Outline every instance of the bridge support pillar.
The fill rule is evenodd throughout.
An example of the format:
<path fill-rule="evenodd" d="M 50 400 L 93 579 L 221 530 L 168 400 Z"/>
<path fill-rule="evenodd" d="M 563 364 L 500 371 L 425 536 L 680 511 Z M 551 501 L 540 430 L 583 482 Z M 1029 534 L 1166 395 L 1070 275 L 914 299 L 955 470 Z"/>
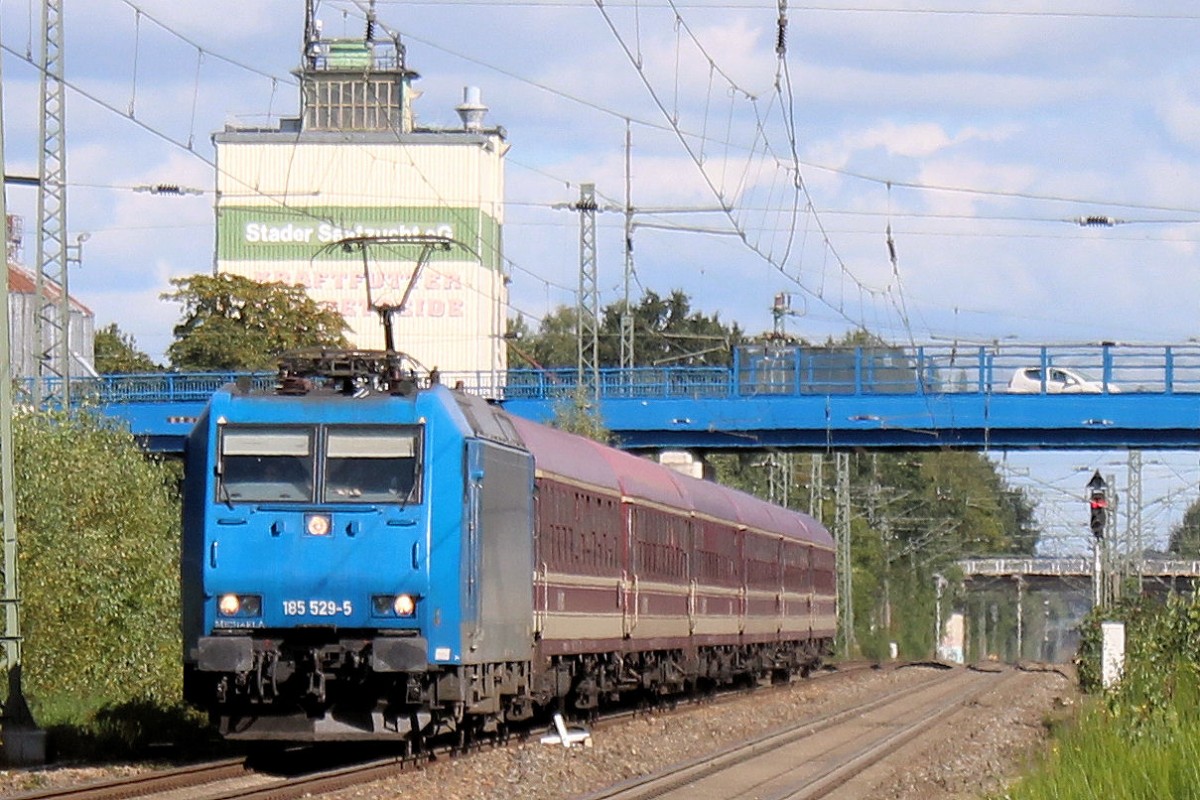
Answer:
<path fill-rule="evenodd" d="M 714 480 L 714 472 L 712 467 L 703 457 L 691 451 L 681 450 L 663 450 L 658 453 L 657 461 L 661 464 L 683 474 L 700 479 L 709 480 Z"/>
<path fill-rule="evenodd" d="M 1023 611 L 1024 589 L 1024 579 L 1019 575 L 1015 576 L 1017 597 L 1016 612 L 1016 661 L 1020 662 L 1023 658 Z"/>

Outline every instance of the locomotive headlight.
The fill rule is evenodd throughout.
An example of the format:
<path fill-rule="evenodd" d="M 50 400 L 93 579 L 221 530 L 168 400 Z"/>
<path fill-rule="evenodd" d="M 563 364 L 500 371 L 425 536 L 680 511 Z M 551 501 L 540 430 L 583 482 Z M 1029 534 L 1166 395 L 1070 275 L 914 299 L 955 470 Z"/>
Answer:
<path fill-rule="evenodd" d="M 218 609 L 223 616 L 235 616 L 241 608 L 241 602 L 239 596 L 232 594 L 227 594 L 220 597 L 218 604 Z"/>
<path fill-rule="evenodd" d="M 247 617 L 256 617 L 261 615 L 262 605 L 260 596 L 254 595 L 239 595 L 230 593 L 221 596 L 218 600 L 218 610 L 221 616 L 230 617 L 236 616 Z"/>
<path fill-rule="evenodd" d="M 417 598 L 409 594 L 400 594 L 398 595 L 376 595 L 372 597 L 373 612 L 377 616 L 412 617 L 415 615 Z"/>
<path fill-rule="evenodd" d="M 407 617 L 412 616 L 415 612 L 415 598 L 407 594 L 396 595 L 393 605 L 393 609 L 397 616 L 402 617 Z"/>
<path fill-rule="evenodd" d="M 314 536 L 324 536 L 329 534 L 332 527 L 330 517 L 325 514 L 311 514 L 306 516 L 305 523 L 305 527 L 308 534 Z"/>

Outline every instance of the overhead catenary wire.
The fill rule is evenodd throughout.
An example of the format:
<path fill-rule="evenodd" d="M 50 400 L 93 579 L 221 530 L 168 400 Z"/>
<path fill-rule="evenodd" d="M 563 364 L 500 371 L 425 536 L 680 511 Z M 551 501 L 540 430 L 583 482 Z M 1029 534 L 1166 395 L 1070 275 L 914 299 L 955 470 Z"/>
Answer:
<path fill-rule="evenodd" d="M 269 78 L 272 82 L 272 101 L 274 90 L 280 81 L 278 77 L 262 71 L 209 49 L 146 12 L 130 0 L 120 0 L 134 11 L 137 40 L 141 35 L 141 21 L 144 17 L 196 50 L 196 63 L 193 81 L 193 90 L 188 139 L 184 141 L 165 133 L 137 116 L 136 97 L 138 71 L 135 65 L 131 96 L 127 113 L 122 114 L 115 106 L 73 82 L 64 81 L 64 85 L 72 91 L 105 109 L 133 122 L 147 132 L 172 145 L 188 152 L 216 171 L 220 171 L 214 161 L 196 152 L 194 146 L 195 128 L 201 72 L 206 54 L 257 75 Z M 254 187 L 246 187 L 250 195 L 271 200 L 281 207 L 324 221 L 333 221 L 314 214 L 302 206 L 294 206 L 279 197 L 274 197 Z M 20 59 L 21 55 L 8 46 L 0 44 L 2 48 Z M 38 66 L 31 57 L 24 60 L 36 69 Z M 528 270 L 522 270 L 539 280 L 546 280 Z M 468 290 L 478 292 L 483 291 L 478 287 L 467 285 Z M 504 262 L 511 266 L 514 262 L 506 257 Z M 299 85 L 293 78 L 289 83 Z M 135 47 L 135 60 L 139 46 Z M 237 176 L 227 175 L 235 180 Z"/>
<path fill-rule="evenodd" d="M 1082 10 L 1063 11 L 1046 9 L 984 9 L 969 7 L 908 6 L 879 4 L 836 5 L 801 3 L 790 6 L 794 11 L 840 14 L 880 14 L 982 17 L 1005 17 L 1059 19 L 1088 19 L 1180 22 L 1178 21 L 1200 21 L 1200 14 L 1186 13 L 1110 12 Z M 553 7 L 576 8 L 590 7 L 594 0 L 376 0 L 380 6 L 391 5 L 416 6 Z M 636 5 L 641 8 L 665 8 L 670 5 L 688 9 L 757 10 L 770 8 L 771 0 L 715 0 L 711 2 L 699 0 L 682 0 L 671 4 L 666 0 L 605 0 L 606 5 L 615 8 L 628 8 Z"/>
<path fill-rule="evenodd" d="M 795 276 L 791 275 L 767 252 L 750 240 L 734 213 L 735 206 L 704 167 L 704 159 L 683 133 L 664 104 L 661 96 L 643 70 L 638 66 L 630 48 L 602 3 L 597 0 L 596 5 L 609 29 L 630 62 L 634 64 L 636 74 L 663 118 L 667 120 L 679 144 L 692 161 L 703 183 L 711 195 L 719 201 L 729 222 L 744 245 L 790 280 L 806 291 L 811 291 Z M 700 45 L 699 50 L 707 58 L 710 74 L 724 74 Z M 753 101 L 755 94 L 731 82 L 731 87 Z M 861 294 L 869 288 L 855 277 L 851 276 Z M 839 256 L 837 263 L 844 273 L 849 270 Z M 677 9 L 673 9 L 678 20 L 682 25 L 682 18 Z M 844 314 L 844 306 L 830 306 Z M 824 298 L 814 293 L 814 297 L 823 302 L 827 302 Z M 847 321 L 860 325 L 847 315 Z"/>
<path fill-rule="evenodd" d="M 1200 214 L 1200 206 L 1190 206 L 1140 203 L 1118 199 L 1021 192 L 903 180 L 893 177 L 867 173 L 812 161 L 800 161 L 801 166 L 878 184 L 884 186 L 890 183 L 893 187 L 932 192 L 963 193 L 1003 199 L 1025 199 L 1044 202 Z M 615 119 L 630 119 L 635 125 L 665 132 L 676 132 L 670 124 L 646 119 L 587 99 L 437 42 L 405 28 L 398 28 L 398 32 L 406 39 L 520 82 Z M 714 141 L 708 130 L 693 130 L 680 126 L 679 130 L 686 136 L 704 143 Z M 580 0 L 572 5 L 583 7 L 593 7 L 596 0 Z M 715 142 L 738 150 L 739 143 L 717 139 Z M 675 3 L 677 7 L 698 7 L 694 5 Z M 792 10 L 808 10 L 793 4 Z M 609 0 L 605 0 L 606 8 L 615 5 Z M 1187 18 L 1200 20 L 1200 14 Z M 555 180 L 563 180 L 556 176 L 546 175 Z M 751 6 L 729 6 L 743 8 Z"/>
<path fill-rule="evenodd" d="M 939 191 L 948 190 L 953 191 L 964 187 L 949 187 L 927 186 L 916 183 L 911 186 L 923 191 Z M 905 229 L 904 234 L 906 237 L 911 236 L 918 236 L 939 235 L 934 231 L 913 231 Z M 829 230 L 829 234 L 836 238 L 844 233 L 835 226 Z M 739 146 L 737 142 L 731 141 L 728 137 L 724 137 L 730 149 L 736 150 Z M 771 226 L 773 231 L 782 231 L 787 230 L 786 226 L 776 224 Z M 887 182 L 889 180 L 885 177 L 866 176 L 868 179 Z M 893 219 L 902 219 L 908 216 L 900 212 L 897 212 L 893 214 Z M 677 5 L 679 9 L 687 9 L 693 7 L 692 5 L 681 3 Z M 806 222 L 816 228 L 811 215 L 806 217 Z M 893 185 L 899 188 L 904 185 L 902 181 L 893 181 Z M 826 209 L 822 209 L 821 214 L 827 217 L 831 212 Z M 807 8 L 793 5 L 793 10 Z M 136 4 L 130 3 L 125 3 L 132 8 L 136 8 Z M 1062 200 L 1061 198 L 1050 198 L 1057 203 Z M 652 7 L 650 4 L 643 4 L 642 7 L 647 8 Z M 820 281 L 820 285 L 826 283 L 823 276 Z M 805 213 L 805 209 L 802 204 L 801 209 L 801 213 Z M 831 260 L 827 253 L 824 259 Z M 762 7 L 767 7 L 771 4 L 762 4 Z M 988 194 L 987 190 L 982 190 L 981 193 Z M 964 236 L 976 234 L 965 234 L 955 234 Z M 816 286 L 818 281 L 810 281 Z M 741 204 L 740 208 L 746 208 L 747 206 Z M 1069 217 L 1063 216 L 1062 219 L 1069 219 Z M 806 165 L 809 169 L 814 165 Z M 272 81 L 277 80 L 272 75 Z M 1028 196 L 1035 197 L 1034 193 Z M 818 168 L 823 168 L 818 165 L 815 165 Z M 994 235 L 1005 235 L 1003 234 L 991 234 Z M 611 2 L 607 5 L 613 5 Z M 843 174 L 850 174 L 844 172 L 843 170 Z"/>
<path fill-rule="evenodd" d="M 168 24 L 147 12 L 132 0 L 119 0 L 133 10 L 139 22 L 143 17 L 153 23 L 167 33 L 195 49 L 212 57 L 253 74 L 272 80 L 278 80 L 277 76 L 259 69 L 245 62 L 223 54 L 207 47 Z M 293 77 L 288 82 L 298 86 L 300 82 Z"/>

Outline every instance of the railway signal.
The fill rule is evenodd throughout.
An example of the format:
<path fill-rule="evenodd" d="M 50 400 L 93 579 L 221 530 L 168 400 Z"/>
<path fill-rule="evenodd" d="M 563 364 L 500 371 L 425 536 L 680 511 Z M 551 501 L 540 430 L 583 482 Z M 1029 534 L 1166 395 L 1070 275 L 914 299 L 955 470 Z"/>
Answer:
<path fill-rule="evenodd" d="M 1106 493 L 1106 483 L 1097 470 L 1087 485 L 1089 490 L 1090 529 L 1095 539 L 1103 539 L 1107 518 L 1107 509 L 1108 503 Z"/>

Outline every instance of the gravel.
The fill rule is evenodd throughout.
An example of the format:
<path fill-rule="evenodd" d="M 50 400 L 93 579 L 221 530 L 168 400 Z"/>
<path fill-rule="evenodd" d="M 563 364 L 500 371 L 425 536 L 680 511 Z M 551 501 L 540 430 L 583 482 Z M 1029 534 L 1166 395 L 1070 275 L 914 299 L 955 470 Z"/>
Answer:
<path fill-rule="evenodd" d="M 735 741 L 764 733 L 796 720 L 834 710 L 890 686 L 901 686 L 925 679 L 926 667 L 827 676 L 797 683 L 783 690 L 761 691 L 733 702 L 696 704 L 672 713 L 645 713 L 632 720 L 594 730 L 590 746 L 543 745 L 534 738 L 514 747 L 489 750 L 466 758 L 437 761 L 425 769 L 322 796 L 328 800 L 391 800 L 398 797 L 434 797 L 438 800 L 556 800 L 582 796 L 612 784 L 703 755 Z M 958 714 L 919 743 L 892 761 L 902 765 L 882 768 L 879 784 L 868 796 L 892 800 L 959 800 L 997 791 L 1032 762 L 1047 737 L 1045 720 L 1076 702 L 1075 681 L 1056 671 L 1023 672 L 1017 680 L 984 695 L 968 713 Z M 149 769 L 153 764 L 71 767 L 0 771 L 0 796 L 41 788 L 77 785 Z"/>

